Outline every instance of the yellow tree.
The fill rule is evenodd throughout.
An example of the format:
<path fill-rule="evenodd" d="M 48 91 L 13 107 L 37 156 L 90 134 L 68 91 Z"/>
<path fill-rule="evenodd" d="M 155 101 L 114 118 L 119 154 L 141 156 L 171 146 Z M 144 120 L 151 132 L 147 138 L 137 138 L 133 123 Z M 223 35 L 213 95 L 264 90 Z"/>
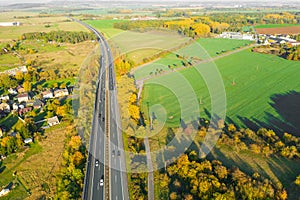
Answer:
<path fill-rule="evenodd" d="M 23 80 L 24 76 L 22 72 L 20 71 L 16 72 L 16 73 L 15 77 L 18 82 L 19 80 L 19 82 Z"/>
<path fill-rule="evenodd" d="M 193 28 L 196 35 L 199 36 L 207 36 L 210 32 L 210 27 L 208 25 L 199 23 L 200 24 L 196 24 L 191 27 Z"/>
<path fill-rule="evenodd" d="M 23 87 L 26 92 L 32 91 L 31 90 L 32 86 L 30 82 L 29 81 L 25 81 L 23 84 Z"/>

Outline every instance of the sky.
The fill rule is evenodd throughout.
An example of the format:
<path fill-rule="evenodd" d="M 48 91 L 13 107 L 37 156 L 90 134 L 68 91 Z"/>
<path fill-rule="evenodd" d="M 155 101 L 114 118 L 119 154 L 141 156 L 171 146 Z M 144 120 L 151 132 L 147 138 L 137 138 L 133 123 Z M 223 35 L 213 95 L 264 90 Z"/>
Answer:
<path fill-rule="evenodd" d="M 52 0 L 0 0 L 0 5 L 4 5 L 18 3 L 46 3 L 52 1 L 54 1 Z M 249 1 L 266 2 L 280 2 L 285 3 L 290 2 L 287 0 L 222 0 L 224 3 L 224 1 L 229 2 L 240 2 L 244 1 L 245 2 Z M 166 1 L 164 2 L 181 1 L 183 2 L 188 1 L 199 1 L 200 4 L 200 2 L 217 1 L 215 0 L 140 0 L 141 2 L 144 1 L 161 1 L 159 2 Z M 73 0 L 54 0 L 55 1 L 62 1 L 66 2 L 66 1 L 70 2 L 75 1 Z M 115 1 L 132 1 L 130 0 L 112 0 Z M 102 1 L 110 1 L 108 0 L 94 0 L 99 2 Z M 292 1 L 295 2 L 297 2 L 297 0 Z M 74 0 L 77 1 L 78 2 L 79 0 Z M 86 0 L 82 0 L 83 2 Z M 90 0 L 90 1 L 94 1 L 92 0 Z M 299 1 L 300 3 L 300 0 L 298 0 Z"/>

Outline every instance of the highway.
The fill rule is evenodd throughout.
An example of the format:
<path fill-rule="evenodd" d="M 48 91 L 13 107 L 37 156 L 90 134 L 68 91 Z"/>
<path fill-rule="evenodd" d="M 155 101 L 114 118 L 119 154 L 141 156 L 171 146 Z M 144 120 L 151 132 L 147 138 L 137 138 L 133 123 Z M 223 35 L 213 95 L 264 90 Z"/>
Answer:
<path fill-rule="evenodd" d="M 88 200 L 92 199 L 99 200 L 103 199 L 122 200 L 128 200 L 129 198 L 126 168 L 120 119 L 119 107 L 118 106 L 113 57 L 109 46 L 103 35 L 95 29 L 87 24 L 75 19 L 72 19 L 81 24 L 96 34 L 100 47 L 101 55 L 99 59 L 100 69 L 99 69 L 97 85 L 96 96 L 90 141 L 88 158 L 86 166 L 86 173 L 83 192 L 83 200 Z M 103 186 L 99 185 L 101 179 L 105 180 Z M 96 159 L 100 163 L 96 166 Z"/>

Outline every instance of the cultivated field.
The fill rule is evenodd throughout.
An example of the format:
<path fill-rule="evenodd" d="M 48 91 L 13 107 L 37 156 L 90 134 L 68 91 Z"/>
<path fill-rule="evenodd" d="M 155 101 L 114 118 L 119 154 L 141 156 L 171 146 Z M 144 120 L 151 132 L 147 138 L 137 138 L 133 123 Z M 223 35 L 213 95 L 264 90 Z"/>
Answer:
<path fill-rule="evenodd" d="M 184 44 L 190 40 L 189 38 L 185 37 L 179 35 L 175 32 L 164 30 L 147 31 L 147 32 L 124 31 L 120 29 L 113 28 L 114 23 L 121 20 L 91 20 L 87 22 L 105 34 L 115 46 L 113 47 L 118 49 L 121 54 L 127 54 L 128 57 L 136 63 L 141 63 L 144 59 L 152 56 L 162 51 L 172 49 Z"/>
<path fill-rule="evenodd" d="M 134 72 L 135 79 L 138 80 L 147 77 L 149 77 L 152 73 L 153 75 L 161 70 L 164 71 L 172 71 L 172 70 L 182 66 L 181 60 L 191 61 L 193 60 L 195 62 L 208 59 L 216 56 L 221 55 L 226 52 L 248 45 L 252 43 L 251 41 L 241 40 L 235 40 L 219 38 L 201 38 L 195 42 L 183 48 L 173 52 L 159 59 L 154 62 L 138 67 Z M 176 56 L 177 54 L 184 58 L 181 59 Z M 168 65 L 172 66 L 169 69 Z"/>
<path fill-rule="evenodd" d="M 260 25 L 256 25 L 255 28 L 274 28 L 287 27 L 300 26 L 300 24 L 262 24 Z"/>
<path fill-rule="evenodd" d="M 227 99 L 227 116 L 230 123 L 232 121 L 238 125 L 244 126 L 248 119 L 261 121 L 267 123 L 272 120 L 272 116 L 281 119 L 281 117 L 270 104 L 272 95 L 283 94 L 293 90 L 300 92 L 300 82 L 297 81 L 300 74 L 300 65 L 298 62 L 290 61 L 271 55 L 267 55 L 250 52 L 250 50 L 246 50 L 241 52 L 224 57 L 215 61 L 216 64 L 221 74 L 225 87 Z M 166 111 L 168 117 L 166 123 L 167 126 L 175 127 L 179 125 L 180 114 L 180 106 L 178 102 L 178 96 L 189 105 L 193 96 L 191 92 L 195 94 L 201 103 L 200 108 L 200 113 L 202 117 L 208 117 L 206 110 L 210 111 L 211 106 L 209 93 L 206 85 L 198 70 L 202 70 L 206 68 L 213 67 L 214 63 L 207 63 L 193 68 L 189 68 L 178 72 L 155 78 L 146 82 L 143 93 L 143 100 L 142 107 L 143 111 L 147 112 L 147 101 L 150 105 L 161 104 Z M 187 105 L 185 112 L 191 116 L 198 113 Z M 178 94 L 173 93 L 172 90 L 179 92 Z"/>
<path fill-rule="evenodd" d="M 300 32 L 300 26 L 290 26 L 286 27 L 270 28 L 256 28 L 256 31 L 260 34 L 299 34 Z"/>

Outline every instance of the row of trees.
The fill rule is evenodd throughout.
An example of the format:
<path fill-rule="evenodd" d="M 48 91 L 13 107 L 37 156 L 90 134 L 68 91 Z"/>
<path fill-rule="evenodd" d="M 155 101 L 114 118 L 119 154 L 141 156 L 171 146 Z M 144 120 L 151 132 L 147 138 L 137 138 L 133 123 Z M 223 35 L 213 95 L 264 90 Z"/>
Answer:
<path fill-rule="evenodd" d="M 67 31 L 52 31 L 47 33 L 45 32 L 38 32 L 28 33 L 24 33 L 21 38 L 24 40 L 29 39 L 31 40 L 36 39 L 43 40 L 47 42 L 54 41 L 60 43 L 73 43 L 71 44 L 79 43 L 85 41 L 92 40 L 96 40 L 96 36 L 94 34 L 87 32 L 79 31 L 81 32 Z"/>
<path fill-rule="evenodd" d="M 251 176 L 247 175 L 239 169 L 234 167 L 229 169 L 222 165 L 221 161 L 214 160 L 211 162 L 207 160 L 199 160 L 195 151 L 190 151 L 183 155 L 174 163 L 166 168 L 166 170 L 161 170 L 159 175 L 160 197 L 162 199 L 207 199 L 287 199 L 287 192 L 282 188 L 275 185 L 269 180 L 262 177 L 257 173 L 255 173 Z"/>
<path fill-rule="evenodd" d="M 81 195 L 83 190 L 84 178 L 84 172 L 86 160 L 86 156 L 85 155 L 86 151 L 85 147 L 82 143 L 80 136 L 79 137 L 74 125 L 69 125 L 66 129 L 65 133 L 66 135 L 65 145 L 65 149 L 63 153 L 63 160 L 61 172 L 58 176 L 57 187 L 57 191 L 54 199 L 81 199 Z"/>
<path fill-rule="evenodd" d="M 227 30 L 230 26 L 229 24 L 216 22 L 207 17 L 192 17 L 194 18 L 190 18 L 179 20 L 174 20 L 170 21 L 162 20 L 137 21 L 125 21 L 114 23 L 114 28 L 117 28 L 125 30 L 144 30 L 154 28 L 167 28 L 173 30 L 178 31 L 178 33 L 191 37 L 207 36 L 211 33 L 220 33 L 225 30 Z"/>
<path fill-rule="evenodd" d="M 274 44 L 275 45 L 267 45 L 256 47 L 253 50 L 253 51 L 263 53 L 270 54 L 274 54 L 286 59 L 289 60 L 299 61 L 300 59 L 300 45 L 296 46 L 293 46 L 289 44 L 278 45 Z"/>

